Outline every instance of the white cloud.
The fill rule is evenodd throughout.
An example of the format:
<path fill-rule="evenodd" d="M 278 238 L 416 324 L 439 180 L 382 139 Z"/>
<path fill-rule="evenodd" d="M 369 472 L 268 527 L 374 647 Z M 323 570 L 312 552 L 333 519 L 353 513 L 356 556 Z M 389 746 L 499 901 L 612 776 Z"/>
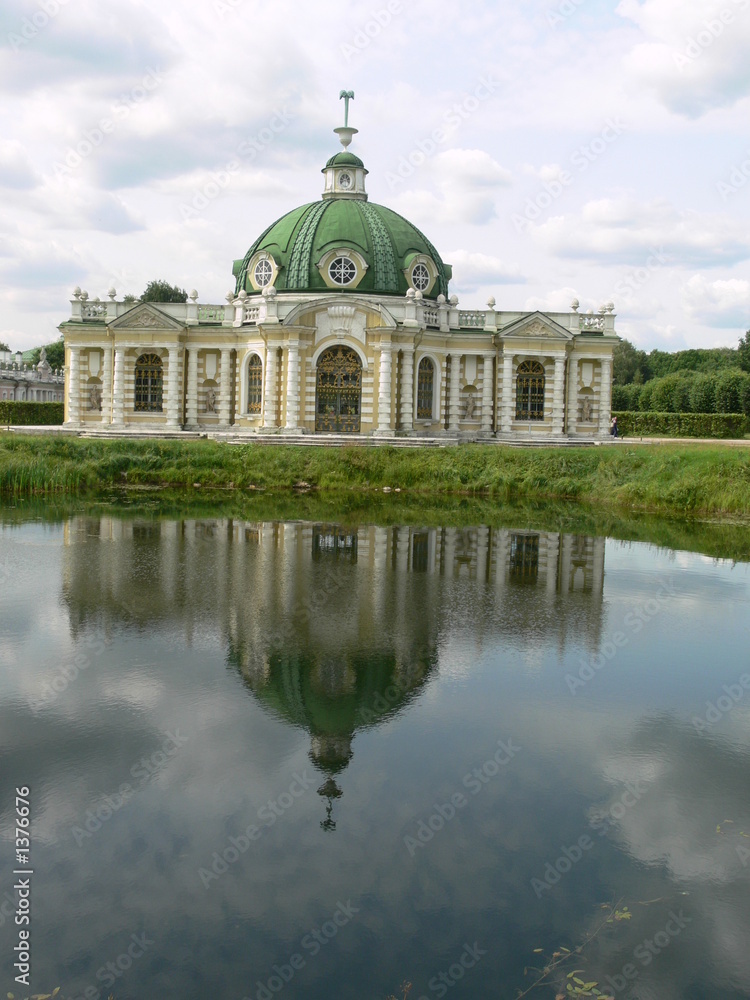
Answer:
<path fill-rule="evenodd" d="M 403 191 L 394 200 L 403 212 L 420 220 L 453 223 L 486 224 L 497 216 L 496 200 L 498 190 L 512 183 L 512 174 L 484 150 L 455 148 L 444 151 L 426 162 L 418 179 L 432 182 L 433 190 L 420 189 Z"/>
<path fill-rule="evenodd" d="M 471 292 L 479 288 L 501 284 L 514 284 L 526 282 L 518 263 L 509 263 L 497 257 L 481 253 L 475 253 L 465 250 L 457 250 L 445 255 L 446 261 L 452 265 L 455 285 L 463 292 Z"/>
<path fill-rule="evenodd" d="M 592 260 L 606 258 L 615 262 L 655 268 L 667 264 L 711 267 L 732 264 L 750 258 L 750 236 L 744 223 L 739 218 L 678 209 L 663 198 L 645 204 L 629 198 L 603 198 L 586 203 L 578 216 L 568 215 L 556 216 L 537 226 L 529 223 L 529 231 L 536 242 L 551 252 L 565 256 Z"/>
<path fill-rule="evenodd" d="M 647 39 L 636 44 L 625 59 L 625 66 L 636 78 L 655 91 L 659 99 L 669 110 L 691 117 L 697 117 L 715 108 L 730 106 L 750 94 L 750 63 L 746 57 L 750 41 L 750 17 L 747 0 L 714 0 L 708 3 L 687 3 L 682 0 L 622 0 L 617 9 L 620 16 L 635 22 Z"/>
<path fill-rule="evenodd" d="M 750 327 L 750 281 L 745 279 L 722 279 L 710 281 L 700 274 L 696 274 L 688 280 L 682 289 L 683 305 L 688 316 L 710 325 L 737 329 L 743 331 Z"/>

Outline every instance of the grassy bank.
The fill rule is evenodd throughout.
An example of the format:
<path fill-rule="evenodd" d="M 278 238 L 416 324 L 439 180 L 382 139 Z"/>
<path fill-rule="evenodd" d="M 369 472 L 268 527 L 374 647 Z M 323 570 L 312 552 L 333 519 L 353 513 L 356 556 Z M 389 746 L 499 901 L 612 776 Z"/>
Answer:
<path fill-rule="evenodd" d="M 303 482 L 330 493 L 373 491 L 388 487 L 427 495 L 478 494 L 497 500 L 573 500 L 602 507 L 647 510 L 669 514 L 750 515 L 750 454 L 744 450 L 684 445 L 630 448 L 626 446 L 572 449 L 513 449 L 491 446 L 469 446 L 440 449 L 343 448 L 305 448 L 285 446 L 231 446 L 209 441 L 108 441 L 47 437 L 31 438 L 0 434 L 0 492 L 7 496 L 42 494 L 88 495 L 109 487 L 153 486 L 179 488 L 274 489 L 288 489 Z"/>

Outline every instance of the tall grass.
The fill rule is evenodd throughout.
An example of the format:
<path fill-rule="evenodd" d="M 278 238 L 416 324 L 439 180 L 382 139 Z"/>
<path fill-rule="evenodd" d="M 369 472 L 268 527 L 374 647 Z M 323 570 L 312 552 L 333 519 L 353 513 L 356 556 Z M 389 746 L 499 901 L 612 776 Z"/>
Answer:
<path fill-rule="evenodd" d="M 255 488 L 289 489 L 302 481 L 328 493 L 381 490 L 386 487 L 431 495 L 474 494 L 504 501 L 519 499 L 559 499 L 583 501 L 599 506 L 670 513 L 750 515 L 750 453 L 744 449 L 686 445 L 525 450 L 476 445 L 438 449 L 413 449 L 354 447 L 337 448 L 254 445 L 233 446 L 211 441 L 108 441 L 52 437 L 24 437 L 0 434 L 0 493 L 16 497 L 37 494 L 91 495 L 102 488 L 144 486 L 183 488 L 207 487 L 246 491 Z"/>

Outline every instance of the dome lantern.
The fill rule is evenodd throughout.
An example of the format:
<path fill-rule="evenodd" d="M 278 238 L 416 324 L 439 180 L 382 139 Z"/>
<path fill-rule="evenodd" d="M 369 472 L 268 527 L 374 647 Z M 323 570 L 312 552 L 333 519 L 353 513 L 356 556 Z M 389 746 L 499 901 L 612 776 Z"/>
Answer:
<path fill-rule="evenodd" d="M 334 198 L 366 201 L 365 178 L 368 172 L 359 158 L 348 151 L 348 147 L 358 130 L 348 125 L 349 101 L 354 98 L 354 92 L 342 90 L 339 98 L 345 100 L 345 125 L 334 129 L 345 151 L 331 157 L 322 171 L 325 176 L 325 188 L 322 196 L 325 201 Z"/>

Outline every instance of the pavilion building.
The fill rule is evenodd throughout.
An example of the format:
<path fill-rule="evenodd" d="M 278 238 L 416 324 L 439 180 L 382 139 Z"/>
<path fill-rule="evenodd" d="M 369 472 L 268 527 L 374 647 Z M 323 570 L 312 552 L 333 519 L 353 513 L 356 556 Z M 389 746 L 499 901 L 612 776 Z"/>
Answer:
<path fill-rule="evenodd" d="M 491 298 L 486 309 L 462 310 L 448 287 L 453 274 L 432 243 L 417 227 L 389 208 L 368 201 L 365 164 L 347 148 L 357 130 L 347 126 L 336 130 L 345 149 L 325 163 L 322 199 L 294 209 L 266 228 L 233 265 L 234 287 L 222 304 L 201 304 L 194 290 L 185 303 L 118 302 L 114 288 L 103 302 L 75 289 L 71 317 L 60 325 L 66 344 L 65 423 L 69 428 L 113 433 L 182 430 L 238 435 L 347 435 L 389 438 L 399 436 L 464 440 L 603 440 L 608 434 L 611 411 L 612 357 L 616 343 L 614 307 L 610 302 L 596 313 L 581 314 L 577 300 L 568 312 L 502 311 Z"/>

